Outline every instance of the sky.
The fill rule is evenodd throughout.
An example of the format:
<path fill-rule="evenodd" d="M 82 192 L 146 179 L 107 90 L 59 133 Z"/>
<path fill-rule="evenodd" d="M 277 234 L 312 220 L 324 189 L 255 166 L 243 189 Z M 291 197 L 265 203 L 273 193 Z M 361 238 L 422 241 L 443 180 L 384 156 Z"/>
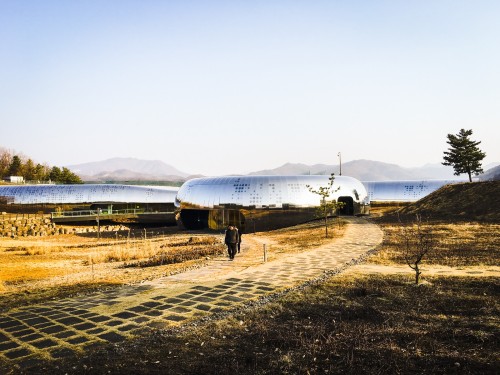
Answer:
<path fill-rule="evenodd" d="M 338 164 L 340 151 L 343 162 L 366 159 L 412 167 L 442 162 L 448 134 L 457 134 L 461 128 L 473 130 L 472 140 L 481 141 L 480 147 L 487 155 L 482 165 L 500 161 L 500 1 L 462 0 L 375 1 L 257 0 L 248 1 L 104 0 L 45 1 L 31 0 L 0 0 L 0 146 L 46 164 L 64 166 L 121 157 L 163 161 L 189 174 L 241 174 L 278 167 L 285 163 Z"/>

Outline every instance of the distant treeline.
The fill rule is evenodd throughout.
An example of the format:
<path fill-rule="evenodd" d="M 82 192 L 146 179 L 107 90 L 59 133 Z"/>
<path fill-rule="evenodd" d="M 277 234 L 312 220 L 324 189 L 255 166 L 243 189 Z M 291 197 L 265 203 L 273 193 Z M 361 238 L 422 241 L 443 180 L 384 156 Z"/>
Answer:
<path fill-rule="evenodd" d="M 32 159 L 12 153 L 12 152 L 2 148 L 0 148 L 0 179 L 2 180 L 10 176 L 22 176 L 25 181 L 42 182 L 50 182 L 62 184 L 82 184 L 83 182 L 78 176 L 65 167 L 60 168 L 56 166 L 51 167 L 46 164 L 35 163 Z"/>

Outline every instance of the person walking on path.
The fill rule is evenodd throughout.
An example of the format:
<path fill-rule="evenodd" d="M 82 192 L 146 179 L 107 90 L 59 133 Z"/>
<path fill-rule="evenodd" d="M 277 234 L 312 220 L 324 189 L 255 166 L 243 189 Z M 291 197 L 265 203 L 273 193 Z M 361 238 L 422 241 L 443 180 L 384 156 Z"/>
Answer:
<path fill-rule="evenodd" d="M 237 253 L 240 253 L 242 238 L 242 233 L 240 229 L 236 227 L 235 227 L 238 232 L 238 238 Z"/>
<path fill-rule="evenodd" d="M 225 243 L 228 249 L 229 258 L 232 260 L 234 259 L 238 246 L 239 238 L 240 237 L 237 229 L 233 225 L 229 225 L 225 233 Z"/>

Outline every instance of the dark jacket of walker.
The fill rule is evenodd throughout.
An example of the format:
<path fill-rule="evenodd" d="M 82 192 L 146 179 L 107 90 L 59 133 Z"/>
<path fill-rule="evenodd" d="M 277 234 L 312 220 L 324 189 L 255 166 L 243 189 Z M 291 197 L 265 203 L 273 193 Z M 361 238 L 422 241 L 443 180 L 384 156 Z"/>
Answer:
<path fill-rule="evenodd" d="M 239 242 L 239 234 L 237 229 L 235 228 L 233 229 L 227 229 L 225 235 L 225 244 L 231 244 L 229 243 L 236 244 Z"/>

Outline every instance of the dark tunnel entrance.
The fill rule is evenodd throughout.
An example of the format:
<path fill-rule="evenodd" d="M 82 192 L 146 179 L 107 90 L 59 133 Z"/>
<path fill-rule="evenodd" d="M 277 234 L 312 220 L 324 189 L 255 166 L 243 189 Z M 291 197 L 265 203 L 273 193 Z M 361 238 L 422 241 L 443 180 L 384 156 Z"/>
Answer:
<path fill-rule="evenodd" d="M 344 206 L 339 210 L 339 214 L 342 215 L 354 215 L 354 201 L 352 197 L 347 196 L 343 196 L 338 198 L 338 202 L 343 203 L 344 203 Z"/>
<path fill-rule="evenodd" d="M 209 210 L 195 210 L 189 209 L 187 210 L 181 210 L 180 216 L 182 223 L 186 229 L 194 229 L 192 230 L 201 229 L 208 229 L 208 224 Z"/>

